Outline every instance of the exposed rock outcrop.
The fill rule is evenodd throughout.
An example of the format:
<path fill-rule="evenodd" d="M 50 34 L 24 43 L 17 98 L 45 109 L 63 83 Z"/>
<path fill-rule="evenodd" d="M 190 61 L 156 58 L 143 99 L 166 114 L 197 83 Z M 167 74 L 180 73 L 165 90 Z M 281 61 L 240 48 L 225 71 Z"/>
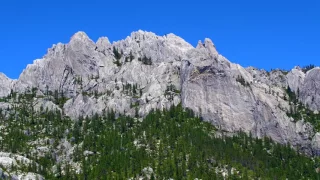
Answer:
<path fill-rule="evenodd" d="M 307 72 L 303 82 L 301 86 L 300 85 L 299 95 L 299 99 L 305 104 L 312 110 L 320 110 L 320 68 L 317 67 Z"/>
<path fill-rule="evenodd" d="M 0 152 L 0 175 L 0 179 L 17 179 L 22 180 L 37 179 L 41 180 L 45 179 L 40 175 L 35 173 L 28 172 L 30 173 L 26 173 L 18 171 L 14 171 L 11 169 L 17 169 L 18 167 L 27 166 L 32 163 L 32 161 L 26 157 L 10 153 Z M 8 171 L 13 171 L 9 175 Z M 3 168 L 5 169 L 1 169 L 1 168 Z"/>
<path fill-rule="evenodd" d="M 0 74 L 0 97 L 3 97 L 9 95 L 11 91 L 13 80 L 9 79 L 5 74 L 1 73 Z"/>
<path fill-rule="evenodd" d="M 245 69 L 238 64 L 234 64 L 218 53 L 212 41 L 206 37 L 203 44 L 200 40 L 196 48 L 174 34 L 159 36 L 153 33 L 140 30 L 132 33 L 125 39 L 112 43 L 105 37 L 99 38 L 95 44 L 84 32 L 78 32 L 73 36 L 68 44 L 59 43 L 53 46 L 43 58 L 36 60 L 23 71 L 18 80 L 12 81 L 4 75 L 0 73 L 0 96 L 7 96 L 12 90 L 21 93 L 33 90 L 37 91 L 35 110 L 48 109 L 56 109 L 75 120 L 80 116 L 89 116 L 112 109 L 119 113 L 133 116 L 138 115 L 143 116 L 153 109 L 161 109 L 182 103 L 184 107 L 191 108 L 205 120 L 210 122 L 225 131 L 231 132 L 242 131 L 249 132 L 258 137 L 268 136 L 280 143 L 289 143 L 302 149 L 310 154 L 319 150 L 319 139 L 313 130 L 312 126 L 302 120 L 295 122 L 287 114 L 291 106 L 287 100 L 286 88 L 289 86 L 298 96 L 301 102 L 309 106 L 312 110 L 320 110 L 320 83 L 320 69 L 316 68 L 304 73 L 298 66 L 289 72 L 276 69 L 270 72 L 250 67 Z M 56 100 L 64 96 L 67 102 L 58 105 L 53 103 L 52 98 L 46 98 L 55 96 Z M 11 102 L 5 102 L 2 106 L 9 106 Z"/>
<path fill-rule="evenodd" d="M 305 151 L 312 154 L 311 140 L 308 138 L 313 136 L 313 131 L 311 125 L 302 121 L 295 123 L 286 114 L 289 104 L 283 97 L 283 88 L 267 86 L 266 84 L 252 83 L 252 78 L 248 72 L 240 66 L 235 64 L 229 64 L 224 57 L 218 55 L 218 60 L 212 59 L 212 64 L 205 67 L 202 66 L 202 62 L 191 62 L 187 60 L 183 62 L 181 70 L 182 82 L 182 102 L 184 107 L 190 108 L 206 120 L 213 123 L 223 131 L 232 132 L 242 131 L 249 132 L 258 137 L 268 136 L 280 143 L 290 143 L 295 146 L 300 146 Z M 237 78 L 242 77 L 242 82 Z"/>
<path fill-rule="evenodd" d="M 292 89 L 291 90 L 297 94 L 299 94 L 299 87 L 300 89 L 304 81 L 305 75 L 301 69 L 299 68 L 301 67 L 296 66 L 295 68 L 290 71 L 287 75 L 288 86 Z"/>

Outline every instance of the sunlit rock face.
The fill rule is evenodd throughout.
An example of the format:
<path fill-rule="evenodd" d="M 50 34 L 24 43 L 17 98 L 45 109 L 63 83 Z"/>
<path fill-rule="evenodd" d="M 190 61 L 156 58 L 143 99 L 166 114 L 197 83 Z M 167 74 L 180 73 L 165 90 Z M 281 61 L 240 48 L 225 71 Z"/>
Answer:
<path fill-rule="evenodd" d="M 173 34 L 159 36 L 153 33 L 138 30 L 123 40 L 111 43 L 107 37 L 101 37 L 95 42 L 90 39 L 85 32 L 79 32 L 72 36 L 69 43 L 65 44 L 59 43 L 50 48 L 45 56 L 31 64 L 22 72 L 18 80 L 10 80 L 4 74 L 0 74 L 0 97 L 8 96 L 11 91 L 22 93 L 35 90 L 38 98 L 35 110 L 44 109 L 57 110 L 74 119 L 83 116 L 90 116 L 96 113 L 100 114 L 108 110 L 112 109 L 119 113 L 133 116 L 137 115 L 143 116 L 153 109 L 163 109 L 181 103 L 185 107 L 192 109 L 205 120 L 210 122 L 222 130 L 229 132 L 245 131 L 259 137 L 268 136 L 280 143 L 290 143 L 310 153 L 320 150 L 319 143 L 312 126 L 302 120 L 295 122 L 287 116 L 290 106 L 286 96 L 286 91 L 288 87 L 298 95 L 299 100 L 313 110 L 320 110 L 319 92 L 320 88 L 320 69 L 316 68 L 304 73 L 298 66 L 288 72 L 277 69 L 270 72 L 252 67 L 244 68 L 227 60 L 226 58 L 219 54 L 213 42 L 207 38 L 200 42 L 194 47 L 181 38 Z M 64 104 L 56 105 L 52 98 L 39 98 L 56 95 L 66 98 Z M 7 102 L 2 106 L 8 106 L 11 102 Z"/>
<path fill-rule="evenodd" d="M 320 68 L 314 68 L 306 73 L 303 83 L 299 86 L 299 97 L 301 101 L 305 104 L 311 109 L 315 111 L 320 109 Z"/>
<path fill-rule="evenodd" d="M 0 74 L 0 97 L 8 96 L 9 95 L 11 91 L 12 85 L 14 81 L 8 78 L 5 74 L 1 73 Z"/>

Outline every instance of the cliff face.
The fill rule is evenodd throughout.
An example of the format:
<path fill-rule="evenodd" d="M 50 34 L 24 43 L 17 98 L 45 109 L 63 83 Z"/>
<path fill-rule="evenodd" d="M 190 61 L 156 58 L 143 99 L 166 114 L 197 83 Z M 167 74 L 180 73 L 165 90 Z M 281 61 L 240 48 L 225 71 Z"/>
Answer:
<path fill-rule="evenodd" d="M 9 79 L 5 74 L 1 73 L 0 74 L 0 97 L 6 96 L 10 94 L 12 86 L 13 80 Z"/>
<path fill-rule="evenodd" d="M 283 88 L 262 83 L 255 83 L 253 77 L 245 69 L 238 65 L 230 63 L 223 56 L 216 56 L 212 58 L 211 62 L 204 66 L 199 62 L 194 62 L 186 60 L 182 64 L 181 75 L 182 73 L 182 102 L 183 106 L 193 109 L 196 113 L 201 115 L 204 119 L 211 122 L 222 130 L 229 132 L 235 132 L 240 131 L 250 132 L 255 136 L 259 137 L 268 136 L 276 141 L 284 144 L 289 143 L 295 146 L 299 146 L 309 153 L 312 153 L 311 139 L 308 138 L 314 135 L 311 124 L 301 121 L 295 122 L 285 114 L 289 111 L 289 103 L 285 100 Z"/>
<path fill-rule="evenodd" d="M 312 110 L 319 110 L 320 108 L 320 90 L 319 92 L 320 86 L 320 70 L 319 68 L 315 68 L 307 72 L 304 79 L 299 87 L 299 99 L 305 104 Z"/>
<path fill-rule="evenodd" d="M 268 72 L 251 67 L 245 69 L 239 65 L 230 62 L 218 52 L 210 39 L 205 39 L 203 44 L 200 40 L 196 48 L 174 34 L 158 36 L 150 32 L 138 31 L 133 33 L 124 40 L 112 43 L 106 37 L 102 37 L 95 43 L 83 32 L 78 32 L 73 36 L 68 44 L 59 43 L 48 50 L 47 54 L 41 59 L 36 60 L 23 71 L 18 80 L 13 81 L 0 73 L 0 96 L 7 96 L 12 90 L 20 93 L 37 88 L 38 101 L 41 102 L 36 109 L 47 108 L 54 108 L 62 111 L 73 119 L 102 112 L 108 109 L 114 109 L 116 112 L 133 116 L 138 115 L 143 116 L 152 109 L 159 109 L 168 108 L 181 102 L 183 106 L 193 110 L 205 120 L 228 132 L 245 131 L 259 137 L 268 136 L 280 143 L 289 143 L 302 149 L 309 154 L 316 152 L 320 149 L 318 134 L 315 133 L 311 124 L 306 123 L 303 119 L 296 121 L 286 115 L 291 106 L 287 97 L 286 89 L 289 85 L 291 90 L 297 94 L 300 101 L 314 111 L 320 109 L 320 69 L 316 68 L 304 73 L 298 66 L 287 73 L 280 70 Z M 53 96 L 56 93 L 67 98 L 65 102 L 59 106 L 54 105 L 49 98 L 40 98 L 44 96 Z"/>

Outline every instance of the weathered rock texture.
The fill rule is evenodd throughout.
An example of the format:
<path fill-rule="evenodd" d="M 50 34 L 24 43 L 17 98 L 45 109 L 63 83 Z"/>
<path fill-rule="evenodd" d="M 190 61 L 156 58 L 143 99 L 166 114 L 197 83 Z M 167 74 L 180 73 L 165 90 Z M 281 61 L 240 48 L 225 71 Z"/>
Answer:
<path fill-rule="evenodd" d="M 289 86 L 298 96 L 300 101 L 313 110 L 320 110 L 320 68 L 315 68 L 305 73 L 297 66 L 289 72 L 274 70 L 269 72 L 251 67 L 245 68 L 230 62 L 217 51 L 212 41 L 206 37 L 203 44 L 200 40 L 196 48 L 174 34 L 168 34 L 164 36 L 158 36 L 153 33 L 138 30 L 125 39 L 112 43 L 105 37 L 99 38 L 95 44 L 84 32 L 78 32 L 73 36 L 68 44 L 59 43 L 48 50 L 47 54 L 41 59 L 36 60 L 23 71 L 19 79 L 14 81 L 9 79 L 4 75 L 0 73 L 0 96 L 7 96 L 12 90 L 21 93 L 37 88 L 36 109 L 56 109 L 76 120 L 80 116 L 90 116 L 95 113 L 101 113 L 109 109 L 115 110 L 116 112 L 133 116 L 137 115 L 143 116 L 152 109 L 159 109 L 168 108 L 181 102 L 183 106 L 193 110 L 205 120 L 210 122 L 225 131 L 231 132 L 242 131 L 249 132 L 258 137 L 268 136 L 280 143 L 290 143 L 310 153 L 320 150 L 319 135 L 314 132 L 312 126 L 302 120 L 295 122 L 287 116 L 290 106 L 287 100 L 286 88 Z M 58 106 L 53 103 L 52 96 L 67 97 L 67 101 L 62 105 Z"/>
<path fill-rule="evenodd" d="M 206 120 L 211 122 L 224 131 L 233 132 L 241 131 L 250 132 L 255 136 L 259 137 L 268 136 L 280 143 L 290 143 L 295 146 L 300 145 L 305 151 L 312 152 L 311 141 L 308 137 L 313 136 L 312 126 L 302 121 L 295 123 L 286 115 L 289 106 L 288 102 L 284 99 L 282 87 L 272 86 L 259 83 L 252 83 L 252 77 L 245 69 L 238 65 L 230 63 L 223 56 L 214 56 L 208 64 L 203 66 L 202 62 L 192 61 L 187 60 L 183 61 L 181 70 L 182 82 L 182 102 L 184 107 L 189 107 Z M 241 83 L 237 81 L 237 77 L 242 77 L 246 83 Z"/>
<path fill-rule="evenodd" d="M 9 79 L 5 74 L 1 73 L 0 74 L 0 97 L 6 96 L 10 94 L 12 86 L 13 80 Z"/>
<path fill-rule="evenodd" d="M 299 90 L 299 97 L 302 102 L 307 105 L 308 105 L 309 108 L 313 110 L 319 110 L 320 108 L 320 68 L 315 68 L 307 72 L 303 82 L 302 83 Z"/>

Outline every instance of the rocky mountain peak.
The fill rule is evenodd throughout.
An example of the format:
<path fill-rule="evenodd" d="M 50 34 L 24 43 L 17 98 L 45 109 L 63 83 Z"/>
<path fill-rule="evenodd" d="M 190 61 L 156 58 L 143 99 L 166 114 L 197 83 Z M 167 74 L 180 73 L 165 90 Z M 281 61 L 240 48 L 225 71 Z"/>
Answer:
<path fill-rule="evenodd" d="M 155 33 L 141 30 L 137 30 L 139 31 L 132 32 L 130 37 L 135 40 L 141 40 L 139 41 L 150 39 L 157 39 L 158 37 Z"/>
<path fill-rule="evenodd" d="M 0 72 L 0 79 L 9 79 L 7 80 L 11 79 L 7 77 L 4 73 Z"/>
<path fill-rule="evenodd" d="M 0 74 L 0 96 L 6 96 L 13 90 L 23 94 L 26 89 L 34 87 L 38 88 L 38 94 L 45 94 L 49 91 L 61 94 L 66 98 L 66 102 L 52 107 L 58 108 L 71 118 L 76 119 L 80 116 L 89 116 L 96 113 L 100 114 L 108 109 L 112 109 L 116 112 L 132 116 L 137 115 L 143 116 L 153 109 L 163 109 L 180 103 L 202 116 L 204 120 L 208 121 L 226 131 L 231 132 L 242 130 L 259 137 L 268 136 L 281 143 L 290 142 L 295 145 L 302 145 L 310 150 L 311 144 L 307 137 L 313 138 L 311 131 L 300 128 L 310 125 L 301 120 L 299 127 L 287 114 L 290 108 L 285 89 L 289 86 L 298 96 L 301 102 L 315 110 L 320 110 L 320 84 L 320 69 L 316 68 L 305 73 L 299 68 L 294 68 L 289 72 L 278 70 L 269 72 L 251 67 L 245 69 L 239 65 L 232 63 L 218 53 L 213 42 L 209 38 L 205 38 L 203 44 L 200 40 L 196 48 L 180 37 L 171 33 L 163 36 L 159 36 L 151 32 L 140 30 L 132 33 L 126 39 L 111 43 L 107 37 L 101 37 L 95 44 L 85 33 L 80 31 L 73 36 L 68 44 L 59 43 L 48 50 L 48 54 L 27 67 L 17 81 L 13 81 Z"/>
<path fill-rule="evenodd" d="M 97 40 L 96 44 L 99 45 L 103 45 L 101 44 L 106 45 L 111 45 L 110 41 L 109 41 L 108 37 L 101 37 Z"/>
<path fill-rule="evenodd" d="M 102 37 L 98 39 L 96 43 L 97 49 L 97 50 L 103 52 L 101 51 L 106 51 L 111 45 L 111 44 L 108 38 L 106 37 Z"/>
<path fill-rule="evenodd" d="M 197 44 L 196 49 L 200 49 L 205 47 L 205 43 L 204 45 L 200 39 Z"/>
<path fill-rule="evenodd" d="M 111 43 L 107 37 L 100 37 L 95 44 L 84 32 L 78 32 L 72 36 L 70 42 L 66 44 L 59 43 L 53 46 L 43 58 L 35 60 L 21 74 L 18 80 L 12 80 L 0 72 L 0 110 L 5 120 L 20 118 L 33 120 L 23 133 L 32 135 L 33 128 L 39 128 L 37 132 L 64 134 L 63 139 L 57 144 L 53 141 L 45 139 L 39 145 L 59 149 L 55 151 L 44 151 L 54 155 L 60 164 L 60 158 L 69 162 L 79 146 L 74 144 L 79 132 L 85 132 L 84 127 L 91 126 L 100 131 L 99 115 L 107 115 L 113 118 L 122 115 L 134 117 L 133 122 L 137 122 L 140 126 L 141 119 L 151 111 L 157 109 L 170 109 L 168 115 L 175 110 L 170 108 L 177 106 L 183 112 L 181 107 L 190 109 L 203 120 L 209 122 L 215 126 L 215 131 L 220 134 L 233 135 L 241 131 L 250 134 L 254 137 L 262 138 L 266 136 L 279 143 L 290 145 L 309 155 L 320 155 L 320 127 L 317 121 L 320 117 L 318 113 L 320 109 L 320 68 L 301 68 L 297 66 L 288 72 L 280 69 L 269 71 L 252 67 L 244 68 L 240 65 L 231 62 L 218 53 L 211 39 L 205 38 L 203 42 L 199 41 L 196 48 L 180 37 L 172 33 L 160 36 L 150 32 L 140 30 L 132 33 L 125 39 Z M 125 124 L 132 130 L 136 127 L 122 121 L 120 126 L 113 125 L 112 135 L 116 127 L 126 128 Z M 65 121 L 88 123 L 81 125 L 83 130 L 78 129 Z M 59 120 L 53 116 L 45 116 L 49 111 L 57 113 L 56 117 L 63 117 L 66 121 Z M 96 152 L 85 150 L 84 156 L 95 156 Z M 31 152 L 39 152 L 43 151 L 36 144 L 30 144 L 38 149 Z M 58 123 L 69 128 L 64 130 L 56 127 Z M 10 129 L 14 126 L 0 126 L 0 129 Z M 48 128 L 43 129 L 43 123 L 48 123 Z M 19 110 L 17 115 L 12 113 L 14 109 Z M 110 123 L 104 120 L 109 118 L 102 117 L 104 123 Z M 12 155 L 8 155 L 5 160 L 10 159 Z M 89 134 L 97 135 L 86 129 Z M 84 117 L 86 121 L 77 121 Z M 87 118 L 95 117 L 87 122 Z M 11 139 L 11 133 L 6 138 Z M 0 165 L 6 162 L 0 160 Z M 65 155 L 59 151 L 64 150 Z M 203 133 L 203 128 L 198 129 Z M 179 113 L 182 119 L 184 115 Z M 37 125 L 38 119 L 41 124 Z"/>
<path fill-rule="evenodd" d="M 192 49 L 194 49 L 194 47 L 190 44 L 187 42 L 182 38 L 172 33 L 170 33 L 164 36 L 164 40 L 166 41 L 169 46 L 175 46 L 180 48 L 180 50 L 186 52 Z"/>
<path fill-rule="evenodd" d="M 211 39 L 207 38 L 206 37 L 203 44 L 201 40 L 199 40 L 196 48 L 197 49 L 206 49 L 210 54 L 211 55 L 217 55 L 219 54 L 216 49 L 216 48 Z"/>
<path fill-rule="evenodd" d="M 74 41 L 77 40 L 81 41 L 85 41 L 90 39 L 86 33 L 82 31 L 80 31 L 76 33 L 71 37 L 70 41 Z"/>
<path fill-rule="evenodd" d="M 68 42 L 68 45 L 69 47 L 75 51 L 87 51 L 88 53 L 88 49 L 91 49 L 95 48 L 95 44 L 88 36 L 85 32 L 80 31 L 76 33 L 71 37 L 69 44 Z"/>
<path fill-rule="evenodd" d="M 209 51 L 212 55 L 218 55 L 218 53 L 215 46 L 212 41 L 211 39 L 207 38 L 205 38 L 204 43 L 204 45 Z"/>
<path fill-rule="evenodd" d="M 315 67 L 313 68 L 312 69 L 307 71 L 307 75 L 309 73 L 311 73 L 315 76 L 320 77 L 319 71 L 320 73 L 320 67 Z"/>
<path fill-rule="evenodd" d="M 65 44 L 60 43 L 56 43 L 58 44 L 54 44 L 51 48 L 48 48 L 47 53 L 44 57 L 56 56 L 58 55 L 65 50 Z"/>
<path fill-rule="evenodd" d="M 303 69 L 299 66 L 295 66 L 293 69 L 301 70 Z"/>

